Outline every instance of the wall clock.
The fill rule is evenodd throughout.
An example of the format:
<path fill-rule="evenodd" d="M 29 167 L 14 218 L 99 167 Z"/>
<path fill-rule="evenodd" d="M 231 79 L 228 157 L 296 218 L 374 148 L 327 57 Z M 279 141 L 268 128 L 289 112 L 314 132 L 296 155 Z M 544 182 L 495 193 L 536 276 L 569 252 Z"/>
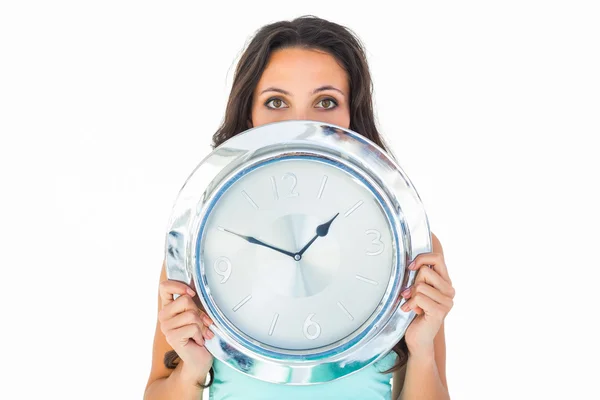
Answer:
<path fill-rule="evenodd" d="M 195 168 L 178 193 L 168 224 L 165 246 L 167 276 L 194 286 L 204 307 L 215 324 L 210 327 L 216 336 L 205 344 L 214 357 L 248 375 L 270 382 L 297 385 L 317 384 L 340 378 L 366 367 L 386 354 L 403 336 L 415 313 L 400 310 L 404 301 L 398 293 L 414 282 L 415 272 L 407 269 L 409 262 L 420 253 L 431 251 L 431 235 L 425 210 L 417 192 L 400 166 L 377 146 L 353 131 L 322 122 L 302 120 L 289 120 L 255 127 L 235 136 L 215 149 Z"/>

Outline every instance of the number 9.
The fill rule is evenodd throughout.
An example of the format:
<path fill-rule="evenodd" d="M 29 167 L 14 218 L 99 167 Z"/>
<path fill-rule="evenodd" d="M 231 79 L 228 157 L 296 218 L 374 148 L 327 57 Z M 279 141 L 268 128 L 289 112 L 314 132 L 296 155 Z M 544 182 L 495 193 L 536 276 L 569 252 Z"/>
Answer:
<path fill-rule="evenodd" d="M 231 274 L 231 261 L 226 257 L 222 256 L 218 258 L 215 261 L 213 266 L 216 273 L 223 278 L 220 283 L 225 283 L 229 278 Z M 225 263 L 226 267 L 223 271 L 220 267 L 221 263 Z"/>

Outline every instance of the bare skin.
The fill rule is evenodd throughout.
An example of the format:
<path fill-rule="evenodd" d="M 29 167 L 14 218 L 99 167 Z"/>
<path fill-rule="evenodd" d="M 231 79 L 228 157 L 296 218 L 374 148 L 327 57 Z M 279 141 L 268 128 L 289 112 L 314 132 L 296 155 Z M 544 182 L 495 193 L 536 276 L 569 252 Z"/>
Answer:
<path fill-rule="evenodd" d="M 332 55 L 315 50 L 299 49 L 285 49 L 274 52 L 253 93 L 253 103 L 248 128 L 278 121 L 307 119 L 329 123 L 348 128 L 350 124 L 348 76 Z M 170 399 L 198 399 L 203 391 L 195 386 L 195 382 L 204 382 L 213 361 L 212 357 L 203 346 L 204 341 L 213 335 L 207 327 L 212 323 L 201 309 L 197 296 L 192 297 L 186 293 L 187 286 L 181 283 L 167 281 L 163 262 L 159 286 L 158 319 L 155 332 L 151 370 L 146 389 L 145 400 Z M 419 315 L 407 332 L 406 337 L 411 355 L 407 366 L 394 373 L 392 398 L 447 398 L 447 388 L 445 368 L 445 344 L 443 319 L 451 307 L 454 292 L 447 274 L 440 242 L 434 234 L 432 256 L 419 261 L 435 266 L 430 269 L 417 262 L 419 271 L 412 293 L 407 294 L 408 304 Z M 175 370 L 167 369 L 163 363 L 164 354 L 175 347 L 182 360 Z M 423 395 L 417 393 L 423 386 L 432 386 L 431 392 Z M 173 300 L 174 293 L 182 294 L 179 298 Z"/>
<path fill-rule="evenodd" d="M 350 124 L 349 97 L 349 87 L 347 75 L 331 55 L 313 50 L 297 49 L 286 49 L 274 52 L 254 92 L 250 126 L 258 126 L 273 122 L 292 119 L 301 120 L 307 119 L 329 123 L 348 128 Z M 284 94 L 270 89 L 281 89 L 290 94 Z M 330 86 L 333 88 L 312 92 L 325 86 Z"/>

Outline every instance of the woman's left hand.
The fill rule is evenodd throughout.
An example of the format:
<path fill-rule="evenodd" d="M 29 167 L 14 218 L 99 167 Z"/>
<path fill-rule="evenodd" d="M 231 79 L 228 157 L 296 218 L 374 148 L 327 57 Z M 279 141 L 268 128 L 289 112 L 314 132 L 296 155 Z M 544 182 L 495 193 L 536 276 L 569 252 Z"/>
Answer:
<path fill-rule="evenodd" d="M 430 252 L 418 255 L 408 268 L 418 272 L 413 285 L 400 294 L 408 301 L 401 307 L 404 311 L 414 310 L 417 315 L 408 328 L 405 335 L 406 343 L 410 353 L 425 351 L 433 351 L 434 339 L 441 327 L 446 316 L 453 306 L 453 300 L 455 292 L 449 277 L 443 254 Z"/>

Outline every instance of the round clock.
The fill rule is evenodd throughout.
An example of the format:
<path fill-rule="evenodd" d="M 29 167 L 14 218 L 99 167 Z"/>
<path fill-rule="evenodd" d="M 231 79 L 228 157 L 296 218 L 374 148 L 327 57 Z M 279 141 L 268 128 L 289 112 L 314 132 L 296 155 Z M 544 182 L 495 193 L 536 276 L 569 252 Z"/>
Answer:
<path fill-rule="evenodd" d="M 398 293 L 414 282 L 415 272 L 407 269 L 408 263 L 418 254 L 431 251 L 431 235 L 424 207 L 413 185 L 397 163 L 377 146 L 353 131 L 322 122 L 293 120 L 273 123 L 250 129 L 230 139 L 212 151 L 190 175 L 177 196 L 168 225 L 165 252 L 167 276 L 194 286 L 207 313 L 214 322 L 211 328 L 216 337 L 205 342 L 206 347 L 217 359 L 246 374 L 270 382 L 300 385 L 328 382 L 358 371 L 382 357 L 401 339 L 415 314 L 399 309 L 404 301 Z"/>

